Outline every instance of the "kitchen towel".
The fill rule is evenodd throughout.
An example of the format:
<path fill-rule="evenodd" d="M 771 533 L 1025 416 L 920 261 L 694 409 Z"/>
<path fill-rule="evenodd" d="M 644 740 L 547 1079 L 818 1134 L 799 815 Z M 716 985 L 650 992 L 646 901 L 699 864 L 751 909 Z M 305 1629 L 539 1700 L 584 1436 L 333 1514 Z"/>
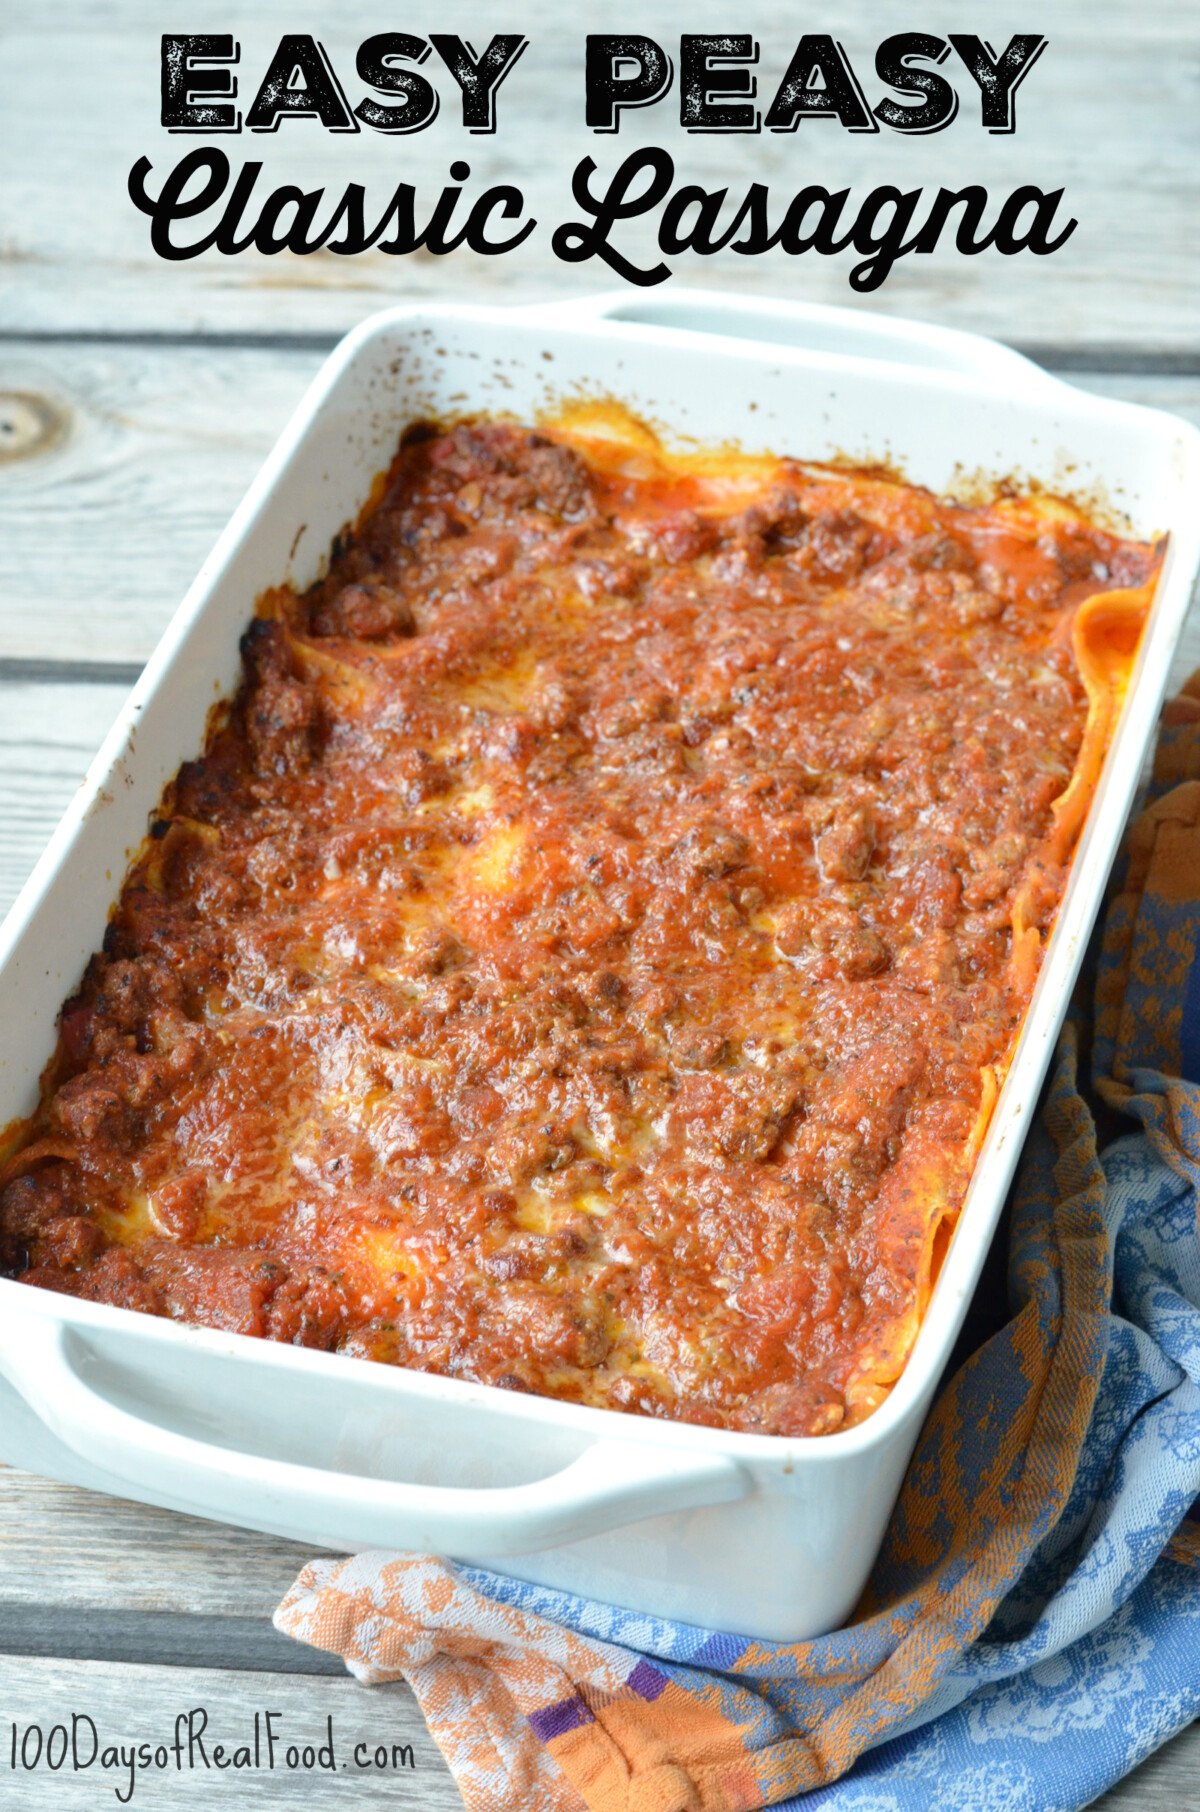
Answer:
<path fill-rule="evenodd" d="M 1009 1318 L 946 1383 L 921 1436 L 864 1601 L 848 1627 L 813 1641 L 779 1646 L 636 1614 L 425 1556 L 369 1554 L 308 1565 L 275 1615 L 280 1630 L 340 1656 L 362 1681 L 408 1680 L 471 1812 L 744 1812 L 767 1804 L 846 1812 L 1047 1812 L 1082 1807 L 1200 1713 L 1200 1032 L 1200 677 L 1166 709 L 1147 805 L 1130 830 L 1099 946 L 1092 1014 L 1069 1018 L 1013 1195 L 1008 1257 Z M 1113 1140 L 1098 1150 L 1098 1117 Z"/>

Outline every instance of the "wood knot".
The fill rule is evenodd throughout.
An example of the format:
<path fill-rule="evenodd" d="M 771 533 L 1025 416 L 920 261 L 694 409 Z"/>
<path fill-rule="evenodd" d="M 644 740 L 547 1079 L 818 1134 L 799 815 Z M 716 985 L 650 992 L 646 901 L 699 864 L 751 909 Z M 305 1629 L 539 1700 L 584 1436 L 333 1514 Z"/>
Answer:
<path fill-rule="evenodd" d="M 44 396 L 22 391 L 0 391 L 0 462 L 12 461 L 47 452 L 64 438 L 68 422 L 67 411 Z"/>

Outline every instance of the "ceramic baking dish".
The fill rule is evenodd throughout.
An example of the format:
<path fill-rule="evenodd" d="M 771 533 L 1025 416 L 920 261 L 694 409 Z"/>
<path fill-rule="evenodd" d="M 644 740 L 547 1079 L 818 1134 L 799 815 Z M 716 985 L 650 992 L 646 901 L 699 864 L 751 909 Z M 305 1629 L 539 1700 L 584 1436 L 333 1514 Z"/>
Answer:
<path fill-rule="evenodd" d="M 774 1639 L 802 1639 L 844 1620 L 868 1573 L 916 1436 L 980 1272 L 1138 778 L 1200 557 L 1200 434 L 1172 417 L 1077 392 L 996 343 L 855 311 L 727 299 L 686 291 L 649 299 L 625 295 L 531 309 L 425 305 L 393 309 L 367 320 L 333 352 L 199 575 L 0 935 L 0 1124 L 32 1110 L 61 1000 L 74 989 L 164 784 L 201 746 L 209 707 L 236 683 L 239 637 L 263 588 L 313 580 L 336 532 L 355 516 L 408 421 L 478 411 L 533 417 L 580 390 L 620 397 L 671 435 L 823 458 L 894 461 L 911 480 L 944 490 L 970 474 L 1020 475 L 1115 505 L 1139 534 L 1170 530 L 1171 544 L 1138 662 L 1015 1057 L 927 1316 L 905 1373 L 885 1404 L 861 1426 L 825 1438 L 784 1439 L 662 1423 L 170 1323 L 0 1280 L 0 1453 L 11 1462 L 93 1487 L 327 1546 L 426 1548 L 658 1614 Z"/>

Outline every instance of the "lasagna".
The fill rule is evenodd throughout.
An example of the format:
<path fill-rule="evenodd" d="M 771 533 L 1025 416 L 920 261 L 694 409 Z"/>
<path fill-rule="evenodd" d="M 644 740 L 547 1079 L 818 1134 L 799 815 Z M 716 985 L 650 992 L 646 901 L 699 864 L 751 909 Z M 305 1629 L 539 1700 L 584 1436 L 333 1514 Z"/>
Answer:
<path fill-rule="evenodd" d="M 1012 494 L 975 506 L 941 499 L 892 475 L 733 452 L 679 454 L 618 408 L 583 405 L 536 431 L 495 420 L 413 428 L 319 584 L 265 595 L 244 638 L 241 687 L 166 792 L 61 1030 L 35 1116 L 10 1131 L 0 1163 L 0 1262 L 29 1285 L 179 1320 L 637 1414 L 792 1437 L 857 1423 L 885 1397 L 909 1353 L 1023 1018 L 1131 665 L 1160 556 L 1053 498 Z"/>

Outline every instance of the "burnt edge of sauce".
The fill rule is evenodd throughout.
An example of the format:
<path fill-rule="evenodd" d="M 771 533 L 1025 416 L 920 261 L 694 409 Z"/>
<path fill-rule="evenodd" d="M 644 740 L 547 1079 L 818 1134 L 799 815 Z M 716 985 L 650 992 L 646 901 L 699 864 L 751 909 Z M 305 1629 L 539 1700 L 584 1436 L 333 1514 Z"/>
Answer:
<path fill-rule="evenodd" d="M 1159 554 L 1046 499 L 1007 498 L 969 509 L 888 477 L 758 457 L 675 458 L 618 418 L 535 431 L 487 421 L 406 431 L 393 466 L 314 588 L 268 594 L 245 634 L 241 689 L 167 791 L 80 990 L 65 1006 L 40 1105 L 0 1167 L 0 1263 L 28 1284 L 167 1317 L 636 1413 L 784 1436 L 831 1431 L 869 1414 L 903 1367 L 1020 1025 L 1134 649 Z"/>

